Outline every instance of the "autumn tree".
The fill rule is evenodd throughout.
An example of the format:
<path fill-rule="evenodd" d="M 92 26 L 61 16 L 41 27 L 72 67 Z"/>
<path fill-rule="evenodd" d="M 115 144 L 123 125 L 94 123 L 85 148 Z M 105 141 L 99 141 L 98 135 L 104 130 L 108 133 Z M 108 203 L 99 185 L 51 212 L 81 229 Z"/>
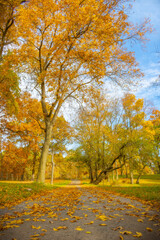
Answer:
<path fill-rule="evenodd" d="M 15 26 L 15 19 L 17 15 L 16 12 L 17 7 L 21 4 L 23 4 L 27 1 L 17 0 L 0 0 L 0 117 L 5 114 L 6 109 L 7 111 L 6 115 L 7 114 L 12 113 L 17 109 L 17 105 L 16 98 L 18 94 L 19 90 L 19 78 L 14 68 L 13 69 L 14 63 L 12 57 L 12 51 L 14 47 L 17 43 L 17 29 Z"/>
<path fill-rule="evenodd" d="M 141 175 L 144 168 L 148 165 L 150 165 L 152 160 L 153 160 L 154 150 L 154 134 L 155 134 L 152 123 L 151 121 L 147 120 L 147 116 L 144 107 L 144 100 L 142 99 L 136 99 L 135 95 L 133 94 L 128 94 L 130 93 L 126 94 L 122 100 L 123 110 L 123 118 L 122 125 L 125 137 L 130 143 L 130 147 L 128 151 L 127 155 L 130 156 L 130 160 L 128 162 L 128 167 L 129 165 L 131 183 L 133 183 L 133 170 L 137 170 L 139 177 L 138 176 L 139 179 Z M 139 180 L 137 180 L 138 184 Z"/>
<path fill-rule="evenodd" d="M 45 178 L 45 171 L 46 163 L 51 137 L 53 124 L 63 103 L 70 97 L 78 97 L 79 92 L 83 91 L 87 91 L 87 85 L 95 82 L 100 85 L 104 79 L 109 80 L 123 84 L 133 77 L 139 76 L 140 72 L 137 66 L 133 53 L 128 51 L 123 47 L 127 40 L 132 39 L 144 40 L 144 36 L 148 26 L 146 22 L 139 26 L 135 26 L 129 22 L 123 0 L 88 0 L 84 1 L 80 0 L 62 0 L 58 1 L 48 0 L 29 0 L 26 4 L 22 4 L 17 11 L 16 26 L 18 28 L 19 40 L 19 48 L 14 50 L 17 55 L 16 61 L 19 62 L 20 70 L 30 75 L 40 96 L 45 126 L 45 138 L 41 156 L 38 178 L 38 182 L 44 182 Z"/>
<path fill-rule="evenodd" d="M 53 126 L 52 133 L 50 148 L 51 158 L 52 169 L 51 170 L 51 184 L 53 184 L 53 180 L 54 168 L 55 164 L 54 159 L 55 154 L 62 154 L 67 152 L 66 144 L 71 143 L 71 139 L 73 136 L 73 129 L 70 125 L 65 119 L 63 116 L 58 116 Z"/>
<path fill-rule="evenodd" d="M 112 103 L 106 100 L 104 96 L 100 91 L 96 91 L 92 89 L 92 94 L 90 94 L 90 102 L 88 99 L 86 110 L 81 112 L 79 116 L 79 120 L 77 128 L 77 139 L 81 147 L 82 151 L 84 151 L 85 155 L 84 159 L 89 171 L 90 180 L 96 184 L 98 184 L 108 173 L 120 168 L 124 165 L 124 161 L 119 160 L 125 160 L 124 155 L 124 149 L 126 149 L 127 144 L 124 139 L 120 138 L 120 131 L 118 127 L 119 122 L 118 105 Z M 120 108 L 119 111 L 120 114 Z"/>
<path fill-rule="evenodd" d="M 154 137 L 155 133 L 152 122 L 146 119 L 147 117 L 145 112 L 143 99 L 136 99 L 135 95 L 127 93 L 122 99 L 121 104 L 114 100 L 108 102 L 101 93 L 92 89 L 92 94 L 90 94 L 90 99 L 88 99 L 87 104 L 84 111 L 80 112 L 77 128 L 77 140 L 80 145 L 81 150 L 84 155 L 83 161 L 84 160 L 88 169 L 91 182 L 97 184 L 110 172 L 114 173 L 116 170 L 116 174 L 118 177 L 118 169 L 120 169 L 124 166 L 130 170 L 131 183 L 133 183 L 133 171 L 138 172 L 137 184 L 146 166 L 149 167 L 154 163 Z"/>
<path fill-rule="evenodd" d="M 154 127 L 155 133 L 154 137 L 155 147 L 155 156 L 156 162 L 158 169 L 158 173 L 160 173 L 160 155 L 159 157 L 160 153 L 160 111 L 158 110 L 153 110 L 151 117 L 150 115 L 150 119 L 152 122 Z"/>
<path fill-rule="evenodd" d="M 29 93 L 25 93 L 21 95 L 20 99 L 17 99 L 18 105 L 18 111 L 16 115 L 13 115 L 7 118 L 3 117 L 1 120 L 2 125 L 1 129 L 2 133 L 5 137 L 5 141 L 3 145 L 3 152 L 8 151 L 7 154 L 9 154 L 8 148 L 10 145 L 12 150 L 11 155 L 15 154 L 17 153 L 13 153 L 14 149 L 17 151 L 24 148 L 25 164 L 22 164 L 25 170 L 29 171 L 31 174 L 34 181 L 34 176 L 36 172 L 36 168 L 39 164 L 39 159 L 38 161 L 40 149 L 44 138 L 44 134 L 43 127 L 44 126 L 43 119 L 42 111 L 40 102 L 36 99 L 31 98 Z M 5 158 L 3 157 L 1 164 L 1 173 L 4 172 Z M 12 161 L 10 165 L 14 164 L 13 158 L 9 158 L 9 155 L 7 155 L 8 161 Z M 9 143 L 12 142 L 12 145 Z M 18 154 L 17 159 L 19 155 Z M 15 162 L 16 165 L 16 159 Z"/>

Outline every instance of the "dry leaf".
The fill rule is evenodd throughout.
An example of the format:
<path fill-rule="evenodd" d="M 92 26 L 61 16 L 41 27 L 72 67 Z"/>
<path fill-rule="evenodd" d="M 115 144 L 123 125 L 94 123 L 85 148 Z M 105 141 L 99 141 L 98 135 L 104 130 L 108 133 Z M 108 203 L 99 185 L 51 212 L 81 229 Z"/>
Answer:
<path fill-rule="evenodd" d="M 124 232 L 119 232 L 124 235 L 129 235 L 133 233 L 130 231 L 122 231 Z"/>
<path fill-rule="evenodd" d="M 137 237 L 137 238 L 142 236 L 142 233 L 138 232 L 137 231 L 135 236 L 134 234 L 133 237 Z"/>
<path fill-rule="evenodd" d="M 146 230 L 148 230 L 150 232 L 154 231 L 152 229 L 147 227 Z"/>
<path fill-rule="evenodd" d="M 74 229 L 78 231 L 83 231 L 85 229 L 82 229 L 79 225 L 77 228 Z"/>
<path fill-rule="evenodd" d="M 138 219 L 137 221 L 139 222 L 143 222 L 143 219 Z"/>
<path fill-rule="evenodd" d="M 85 225 L 89 225 L 94 223 L 94 221 L 89 222 L 91 223 L 85 223 Z"/>

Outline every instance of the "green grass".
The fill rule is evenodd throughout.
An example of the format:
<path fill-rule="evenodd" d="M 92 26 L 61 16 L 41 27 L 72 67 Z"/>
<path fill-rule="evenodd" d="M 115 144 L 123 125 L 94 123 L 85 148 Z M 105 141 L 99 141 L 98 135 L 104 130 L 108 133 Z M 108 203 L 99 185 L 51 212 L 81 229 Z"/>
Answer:
<path fill-rule="evenodd" d="M 53 186 L 60 187 L 68 185 L 71 183 L 71 180 L 64 180 L 58 179 L 54 179 L 53 182 Z"/>
<path fill-rule="evenodd" d="M 144 200 L 151 201 L 155 201 L 160 203 L 160 174 L 156 174 L 158 175 L 143 175 L 140 180 L 140 184 L 136 184 L 136 174 L 134 177 L 134 184 L 131 185 L 130 183 L 130 179 L 125 178 L 125 175 L 124 178 L 120 177 L 118 181 L 114 181 L 112 180 L 109 182 L 106 181 L 108 180 L 104 180 L 97 186 L 100 187 L 104 188 L 108 191 L 115 192 L 132 197 L 135 197 Z M 92 186 L 92 183 L 91 185 L 89 184 L 89 180 L 85 180 L 84 179 L 83 184 L 90 186 L 88 185 Z"/>
<path fill-rule="evenodd" d="M 156 180 L 160 180 L 160 174 L 156 174 L 152 175 L 143 175 L 142 174 L 141 179 L 147 179 Z M 137 178 L 137 175 L 133 176 L 136 178 Z"/>
<path fill-rule="evenodd" d="M 14 182 L 16 183 L 8 182 L 0 182 L 0 205 L 13 204 L 26 199 L 32 196 L 38 195 L 39 194 L 43 194 L 53 189 L 54 187 L 50 185 L 47 185 L 35 183 L 20 183 Z"/>
<path fill-rule="evenodd" d="M 156 180 L 160 180 L 160 174 L 152 174 L 150 175 L 142 175 L 140 179 L 145 179 Z M 119 176 L 120 179 L 123 179 L 124 178 L 125 180 L 126 176 L 124 174 L 123 176 Z M 137 178 L 138 176 L 139 175 L 134 175 L 134 178 Z"/>
<path fill-rule="evenodd" d="M 116 187 L 100 186 L 102 187 L 109 191 L 111 191 L 119 193 L 133 197 L 135 197 L 139 198 L 143 200 L 154 201 L 160 202 L 160 186 L 155 186 L 139 187 L 134 187 L 136 186 L 130 187 Z"/>

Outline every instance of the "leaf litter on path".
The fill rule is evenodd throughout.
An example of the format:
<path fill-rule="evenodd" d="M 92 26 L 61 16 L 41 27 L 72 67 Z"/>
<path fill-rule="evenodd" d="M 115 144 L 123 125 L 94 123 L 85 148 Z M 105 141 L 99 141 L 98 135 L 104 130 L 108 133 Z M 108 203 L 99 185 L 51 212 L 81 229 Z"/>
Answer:
<path fill-rule="evenodd" d="M 98 188 L 86 188 L 84 189 L 74 187 L 70 188 L 57 188 L 47 195 L 41 196 L 33 201 L 28 201 L 26 205 L 24 203 L 17 206 L 14 210 L 10 210 L 6 213 L 7 210 L 1 209 L 1 223 L 0 228 L 2 232 L 0 236 L 0 240 L 21 239 L 26 240 L 31 236 L 34 238 L 52 240 L 75 240 L 77 235 L 79 239 L 90 240 L 96 238 L 99 240 L 110 239 L 125 239 L 126 235 L 130 239 L 143 237 L 144 240 L 158 240 L 160 239 L 158 228 L 160 227 L 159 214 L 155 211 L 150 206 L 144 205 L 136 201 L 108 193 L 106 190 Z"/>

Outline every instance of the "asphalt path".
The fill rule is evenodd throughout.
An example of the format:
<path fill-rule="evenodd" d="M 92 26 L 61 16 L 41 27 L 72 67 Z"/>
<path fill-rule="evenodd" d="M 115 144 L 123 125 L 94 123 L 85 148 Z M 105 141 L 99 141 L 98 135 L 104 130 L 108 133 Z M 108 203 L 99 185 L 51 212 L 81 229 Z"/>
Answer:
<path fill-rule="evenodd" d="M 101 188 L 81 188 L 81 185 L 76 185 L 72 181 L 72 185 L 65 188 L 59 188 L 55 189 L 47 195 L 42 197 L 42 196 L 33 201 L 26 201 L 9 209 L 5 208 L 0 209 L 1 221 L 0 230 L 0 240 L 116 240 L 121 239 L 130 240 L 134 239 L 147 240 L 160 240 L 160 214 L 158 210 L 153 208 L 149 205 L 142 204 L 141 202 L 112 194 Z"/>

